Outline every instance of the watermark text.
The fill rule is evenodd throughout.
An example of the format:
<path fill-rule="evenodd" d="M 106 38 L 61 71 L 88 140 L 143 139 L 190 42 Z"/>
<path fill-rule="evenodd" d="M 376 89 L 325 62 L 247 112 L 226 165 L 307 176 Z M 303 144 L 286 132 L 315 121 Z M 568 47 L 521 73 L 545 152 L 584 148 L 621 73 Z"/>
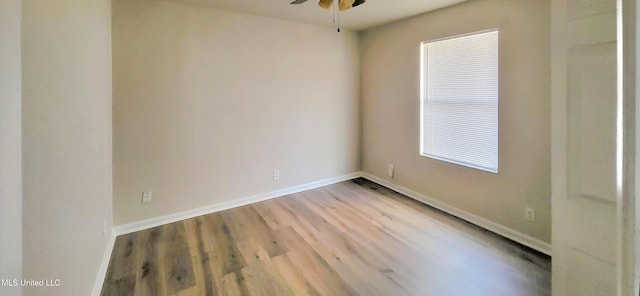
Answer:
<path fill-rule="evenodd" d="M 33 279 L 0 279 L 0 286 L 3 287 L 61 287 L 62 283 L 60 279 L 37 279 L 39 280 Z"/>

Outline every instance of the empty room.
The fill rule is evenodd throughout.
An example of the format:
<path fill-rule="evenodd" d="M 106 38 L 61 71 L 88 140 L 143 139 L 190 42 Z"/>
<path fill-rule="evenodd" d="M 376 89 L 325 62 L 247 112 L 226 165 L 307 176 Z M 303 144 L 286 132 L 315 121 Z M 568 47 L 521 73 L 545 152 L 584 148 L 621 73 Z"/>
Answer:
<path fill-rule="evenodd" d="M 639 127 L 636 64 L 639 8 L 633 0 L 156 0 L 2 0 L 0 12 L 0 295 L 182 295 L 376 295 L 637 296 L 640 276 L 639 219 L 636 134 Z"/>

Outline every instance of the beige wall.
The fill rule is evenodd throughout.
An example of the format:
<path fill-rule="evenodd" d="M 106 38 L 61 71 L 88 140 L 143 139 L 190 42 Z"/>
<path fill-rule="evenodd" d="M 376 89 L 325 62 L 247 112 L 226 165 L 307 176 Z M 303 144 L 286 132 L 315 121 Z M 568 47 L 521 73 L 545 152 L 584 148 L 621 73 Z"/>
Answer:
<path fill-rule="evenodd" d="M 107 242 L 103 232 L 103 223 L 111 225 L 111 83 L 110 0 L 23 0 L 23 63 L 23 113 L 24 251 L 24 278 L 29 279 L 60 279 L 62 286 L 57 288 L 25 288 L 25 295 L 90 295 Z"/>
<path fill-rule="evenodd" d="M 354 172 L 359 169 L 359 58 L 357 33 L 346 31 L 339 34 L 329 27 L 321 27 L 162 1 L 132 0 L 114 0 L 113 5 L 114 138 L 114 213 L 115 225 L 183 211 Z M 153 203 L 141 204 L 141 193 L 145 190 L 153 190 Z M 281 179 L 273 182 L 271 173 L 275 168 L 281 171 Z"/>
<path fill-rule="evenodd" d="M 22 267 L 22 200 L 21 161 L 22 157 L 21 148 L 21 37 L 21 0 L 8 0 L 0 2 L 0 279 L 21 279 Z M 20 288 L 10 288 L 0 286 L 0 295 L 11 296 L 20 295 Z"/>
<path fill-rule="evenodd" d="M 546 242 L 551 240 L 550 215 L 550 79 L 549 34 L 550 12 L 549 1 L 537 0 L 477 0 L 365 31 L 362 36 L 363 110 L 363 171 L 385 178 L 388 164 L 394 164 L 396 175 L 392 182 L 429 196 L 447 204 L 487 219 Z M 491 28 L 500 29 L 499 162 L 499 174 L 493 174 L 424 157 L 419 156 L 419 43 L 424 41 Z M 537 220 L 534 224 L 524 219 L 524 206 L 534 207 Z"/>

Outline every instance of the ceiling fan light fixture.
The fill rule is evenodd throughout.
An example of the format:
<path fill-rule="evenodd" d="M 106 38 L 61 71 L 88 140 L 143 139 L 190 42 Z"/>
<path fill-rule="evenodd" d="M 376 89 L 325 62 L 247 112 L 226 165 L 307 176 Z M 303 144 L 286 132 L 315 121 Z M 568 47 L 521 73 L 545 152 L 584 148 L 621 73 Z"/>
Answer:
<path fill-rule="evenodd" d="M 359 6 L 360 5 L 366 2 L 366 0 L 355 0 L 352 6 L 353 7 Z"/>
<path fill-rule="evenodd" d="M 354 0 L 339 0 L 339 7 L 340 11 L 343 11 L 352 8 L 354 3 Z"/>
<path fill-rule="evenodd" d="M 333 4 L 333 0 L 320 0 L 318 4 L 321 7 L 325 9 L 329 9 L 332 5 Z"/>
<path fill-rule="evenodd" d="M 358 6 L 366 2 L 366 0 L 339 0 L 338 3 L 339 10 L 342 11 L 350 9 L 350 8 Z M 329 9 L 333 6 L 334 0 L 319 0 L 319 1 L 318 5 L 323 8 L 325 9 Z M 301 4 L 306 2 L 309 0 L 295 0 L 291 2 L 289 3 L 291 4 Z"/>
<path fill-rule="evenodd" d="M 337 18 L 337 27 L 338 27 L 337 31 L 340 32 L 339 15 L 339 11 L 343 11 L 360 5 L 366 2 L 366 0 L 338 0 L 337 5 L 333 7 L 334 23 L 336 23 Z M 319 0 L 318 5 L 325 9 L 329 9 L 334 5 L 334 0 Z M 309 0 L 295 0 L 289 3 L 292 4 L 301 4 L 306 2 Z M 338 9 L 338 13 L 336 13 L 336 8 Z"/>

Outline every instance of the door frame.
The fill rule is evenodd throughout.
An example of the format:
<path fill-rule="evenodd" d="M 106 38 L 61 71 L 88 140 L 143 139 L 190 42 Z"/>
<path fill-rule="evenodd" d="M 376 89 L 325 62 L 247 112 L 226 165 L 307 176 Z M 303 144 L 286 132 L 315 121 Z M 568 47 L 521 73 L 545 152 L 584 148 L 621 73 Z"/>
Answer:
<path fill-rule="evenodd" d="M 637 232 L 640 227 L 640 203 L 636 202 L 637 189 L 640 185 L 640 176 L 635 173 L 640 167 L 640 158 L 636 157 L 640 152 L 640 145 L 635 144 L 640 130 L 640 117 L 640 104 L 636 103 L 640 93 L 635 85 L 640 85 L 637 79 L 636 70 L 640 61 L 639 41 L 640 25 L 637 20 L 640 9 L 635 0 L 617 0 L 618 68 L 618 146 L 617 160 L 618 164 L 617 181 L 618 193 L 617 220 L 618 238 L 617 261 L 618 296 L 633 296 L 640 295 L 639 287 L 640 243 L 640 236 Z"/>

